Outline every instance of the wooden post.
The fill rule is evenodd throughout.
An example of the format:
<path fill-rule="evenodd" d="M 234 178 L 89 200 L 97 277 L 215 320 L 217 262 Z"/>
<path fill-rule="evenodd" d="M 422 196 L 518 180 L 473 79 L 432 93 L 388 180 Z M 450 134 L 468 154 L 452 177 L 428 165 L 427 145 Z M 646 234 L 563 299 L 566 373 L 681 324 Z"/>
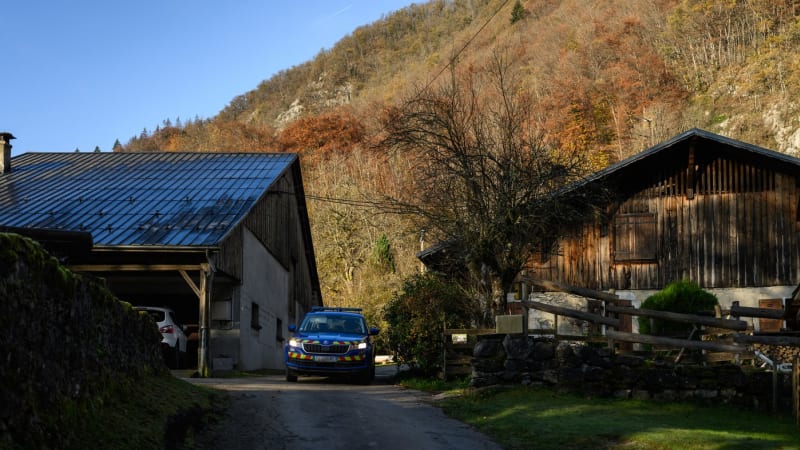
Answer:
<path fill-rule="evenodd" d="M 607 340 L 607 345 L 613 356 L 616 352 L 615 351 L 615 344 L 614 340 L 610 337 L 609 338 L 606 332 Z M 605 317 L 611 318 L 620 319 L 619 315 L 613 315 L 607 308 L 608 304 L 604 303 L 603 308 Z M 616 289 L 612 289 L 608 292 L 612 295 L 616 296 Z M 627 304 L 630 304 L 629 300 Z M 617 331 L 621 331 L 619 328 Z"/>
<path fill-rule="evenodd" d="M 447 339 L 447 329 L 445 320 L 443 319 L 442 324 L 443 322 L 442 335 L 443 353 L 443 357 L 442 376 L 444 381 L 447 381 L 447 348 L 448 344 Z"/>
<path fill-rule="evenodd" d="M 800 427 L 800 355 L 795 355 L 793 360 L 792 377 L 793 412 L 796 425 Z"/>
<path fill-rule="evenodd" d="M 777 414 L 778 408 L 778 383 L 779 379 L 778 374 L 778 362 L 776 359 L 773 363 L 772 386 L 772 412 Z"/>
<path fill-rule="evenodd" d="M 200 336 L 198 362 L 198 372 L 201 377 L 210 377 L 210 370 L 208 357 L 209 353 L 210 313 L 211 289 L 211 285 L 213 277 L 213 272 L 209 264 L 203 264 L 200 274 L 199 299 L 200 303 L 199 314 Z"/>

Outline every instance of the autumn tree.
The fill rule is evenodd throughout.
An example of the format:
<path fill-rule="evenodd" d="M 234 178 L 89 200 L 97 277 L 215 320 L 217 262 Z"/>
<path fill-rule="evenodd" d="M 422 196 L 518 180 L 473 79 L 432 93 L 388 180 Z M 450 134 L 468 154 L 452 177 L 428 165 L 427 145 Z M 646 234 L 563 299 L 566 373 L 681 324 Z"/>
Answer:
<path fill-rule="evenodd" d="M 512 61 L 501 54 L 492 58 L 485 67 L 451 71 L 447 79 L 433 86 L 418 89 L 396 108 L 389 111 L 383 121 L 385 136 L 381 144 L 391 157 L 412 160 L 411 167 L 414 186 L 406 195 L 386 197 L 387 207 L 393 212 L 411 215 L 434 236 L 456 248 L 482 297 L 484 315 L 506 311 L 506 298 L 517 275 L 525 268 L 532 255 L 551 246 L 561 224 L 587 213 L 593 203 L 554 194 L 585 173 L 585 160 L 579 152 L 558 152 L 545 145 L 533 116 L 533 102 L 517 78 Z"/>
<path fill-rule="evenodd" d="M 368 322 L 385 329 L 383 309 L 394 293 L 401 288 L 404 279 L 419 269 L 415 254 L 418 249 L 418 234 L 409 232 L 405 217 L 380 213 L 371 206 L 364 193 L 374 191 L 377 183 L 390 177 L 382 175 L 383 165 L 370 149 L 356 149 L 349 152 L 333 152 L 325 158 L 310 163 L 306 158 L 301 158 L 313 240 L 322 293 L 326 306 L 361 307 Z M 382 349 L 387 345 L 387 334 L 381 333 L 375 340 Z"/>
<path fill-rule="evenodd" d="M 308 116 L 298 119 L 281 132 L 277 140 L 284 151 L 304 153 L 309 156 L 320 156 L 333 151 L 347 151 L 362 140 L 365 134 L 364 128 L 360 121 L 349 111 L 340 109 L 317 115 Z"/>

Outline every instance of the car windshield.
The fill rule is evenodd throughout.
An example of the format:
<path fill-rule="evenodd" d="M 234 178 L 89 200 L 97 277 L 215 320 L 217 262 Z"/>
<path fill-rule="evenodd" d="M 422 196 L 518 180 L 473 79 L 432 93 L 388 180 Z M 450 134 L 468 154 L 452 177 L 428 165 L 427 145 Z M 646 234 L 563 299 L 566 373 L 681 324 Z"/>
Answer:
<path fill-rule="evenodd" d="M 353 315 L 339 314 L 310 314 L 304 319 L 298 331 L 305 332 L 324 332 L 354 334 L 366 334 L 366 327 L 363 318 Z"/>

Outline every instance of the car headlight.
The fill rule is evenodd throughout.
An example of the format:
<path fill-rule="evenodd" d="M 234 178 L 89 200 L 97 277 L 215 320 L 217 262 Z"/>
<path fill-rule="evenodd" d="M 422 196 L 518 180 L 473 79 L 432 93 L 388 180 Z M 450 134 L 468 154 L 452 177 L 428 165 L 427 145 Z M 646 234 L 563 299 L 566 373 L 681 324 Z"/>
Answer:
<path fill-rule="evenodd" d="M 361 342 L 351 344 L 351 350 L 362 350 L 366 349 L 368 345 L 367 342 L 363 341 Z"/>
<path fill-rule="evenodd" d="M 294 338 L 290 338 L 289 343 L 289 347 L 293 347 L 298 348 L 302 346 L 300 340 Z"/>

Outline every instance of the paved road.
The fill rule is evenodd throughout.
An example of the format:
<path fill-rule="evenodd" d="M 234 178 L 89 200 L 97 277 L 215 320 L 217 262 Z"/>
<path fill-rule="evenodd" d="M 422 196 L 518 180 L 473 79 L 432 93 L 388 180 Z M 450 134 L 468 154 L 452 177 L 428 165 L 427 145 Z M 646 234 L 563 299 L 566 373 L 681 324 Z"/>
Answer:
<path fill-rule="evenodd" d="M 229 391 L 232 400 L 231 406 L 222 422 L 210 433 L 202 438 L 206 449 L 267 449 L 271 450 L 364 449 L 399 450 L 412 449 L 451 449 L 466 450 L 501 449 L 498 445 L 461 422 L 446 417 L 439 408 L 429 404 L 429 394 L 400 388 L 389 383 L 389 374 L 379 372 L 375 382 L 369 386 L 354 385 L 334 379 L 301 377 L 299 383 L 287 383 L 282 376 L 229 379 L 191 379 L 187 381 Z"/>

